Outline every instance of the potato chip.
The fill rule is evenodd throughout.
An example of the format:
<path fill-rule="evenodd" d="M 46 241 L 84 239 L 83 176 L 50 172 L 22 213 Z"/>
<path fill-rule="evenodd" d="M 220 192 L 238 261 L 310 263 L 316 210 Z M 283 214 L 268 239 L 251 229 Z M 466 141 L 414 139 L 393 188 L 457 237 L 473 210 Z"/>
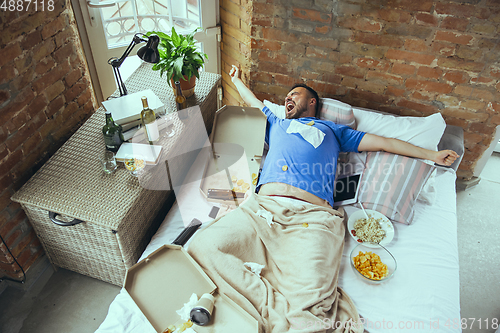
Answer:
<path fill-rule="evenodd" d="M 241 186 L 244 182 L 244 180 L 242 179 L 240 179 L 235 183 L 239 186 Z"/>
<path fill-rule="evenodd" d="M 236 183 L 238 179 L 236 176 L 232 176 L 231 179 L 233 183 Z"/>

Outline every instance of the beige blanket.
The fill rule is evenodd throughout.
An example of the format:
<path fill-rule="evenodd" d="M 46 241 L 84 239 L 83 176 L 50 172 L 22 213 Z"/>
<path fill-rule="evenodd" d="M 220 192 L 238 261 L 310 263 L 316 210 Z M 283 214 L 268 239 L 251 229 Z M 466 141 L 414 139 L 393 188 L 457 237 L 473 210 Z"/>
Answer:
<path fill-rule="evenodd" d="M 344 227 L 342 214 L 335 210 L 295 200 L 291 200 L 254 194 L 239 208 L 216 220 L 209 226 L 197 233 L 189 247 L 189 253 L 203 268 L 218 287 L 220 292 L 228 296 L 259 321 L 260 332 L 363 332 L 357 311 L 351 300 L 337 285 L 338 274 L 343 250 L 344 238 Z M 259 276 L 253 272 L 244 264 L 249 262 L 265 265 Z"/>

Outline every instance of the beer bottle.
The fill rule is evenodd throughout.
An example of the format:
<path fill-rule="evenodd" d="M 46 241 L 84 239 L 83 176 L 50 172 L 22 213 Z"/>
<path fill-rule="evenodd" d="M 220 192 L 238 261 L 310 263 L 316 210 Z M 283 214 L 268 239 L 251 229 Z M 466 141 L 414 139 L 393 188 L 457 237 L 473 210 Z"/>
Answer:
<path fill-rule="evenodd" d="M 182 92 L 182 90 L 180 86 L 180 81 L 176 81 L 175 83 L 176 89 L 176 99 L 177 109 L 178 111 L 186 108 L 187 106 L 186 98 L 185 97 Z"/>

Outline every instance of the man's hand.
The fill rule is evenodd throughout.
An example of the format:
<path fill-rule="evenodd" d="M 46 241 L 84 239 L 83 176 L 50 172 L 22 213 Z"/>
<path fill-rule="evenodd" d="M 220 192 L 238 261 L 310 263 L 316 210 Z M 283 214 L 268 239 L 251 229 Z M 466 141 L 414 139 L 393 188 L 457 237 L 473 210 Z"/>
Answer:
<path fill-rule="evenodd" d="M 439 165 L 450 166 L 459 156 L 455 151 L 449 150 L 444 150 L 436 152 L 436 156 L 434 160 L 433 161 Z"/>
<path fill-rule="evenodd" d="M 240 72 L 238 67 L 233 64 L 229 73 L 232 83 L 234 84 L 243 100 L 248 106 L 260 108 L 258 109 L 263 110 L 264 105 L 249 89 L 243 82 L 240 78 Z"/>
<path fill-rule="evenodd" d="M 235 80 L 240 78 L 240 75 L 239 68 L 234 65 L 232 65 L 232 67 L 229 73 L 229 75 L 231 76 L 231 80 L 234 84 L 235 82 Z"/>

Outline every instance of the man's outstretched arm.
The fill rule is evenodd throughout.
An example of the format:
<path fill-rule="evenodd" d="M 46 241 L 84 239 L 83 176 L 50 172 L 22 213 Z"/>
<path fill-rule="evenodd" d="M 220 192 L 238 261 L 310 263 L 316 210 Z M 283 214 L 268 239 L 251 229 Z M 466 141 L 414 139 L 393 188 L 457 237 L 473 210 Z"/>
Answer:
<path fill-rule="evenodd" d="M 233 83 L 236 87 L 240 95 L 244 101 L 248 106 L 255 107 L 261 109 L 265 106 L 242 81 L 240 78 L 239 69 L 234 65 L 232 65 L 232 69 L 230 70 L 229 74 Z"/>
<path fill-rule="evenodd" d="M 440 165 L 450 166 L 459 156 L 455 151 L 450 150 L 434 151 L 419 147 L 409 143 L 396 139 L 383 137 L 366 133 L 362 139 L 358 147 L 358 151 L 383 151 L 406 156 L 430 160 Z"/>

